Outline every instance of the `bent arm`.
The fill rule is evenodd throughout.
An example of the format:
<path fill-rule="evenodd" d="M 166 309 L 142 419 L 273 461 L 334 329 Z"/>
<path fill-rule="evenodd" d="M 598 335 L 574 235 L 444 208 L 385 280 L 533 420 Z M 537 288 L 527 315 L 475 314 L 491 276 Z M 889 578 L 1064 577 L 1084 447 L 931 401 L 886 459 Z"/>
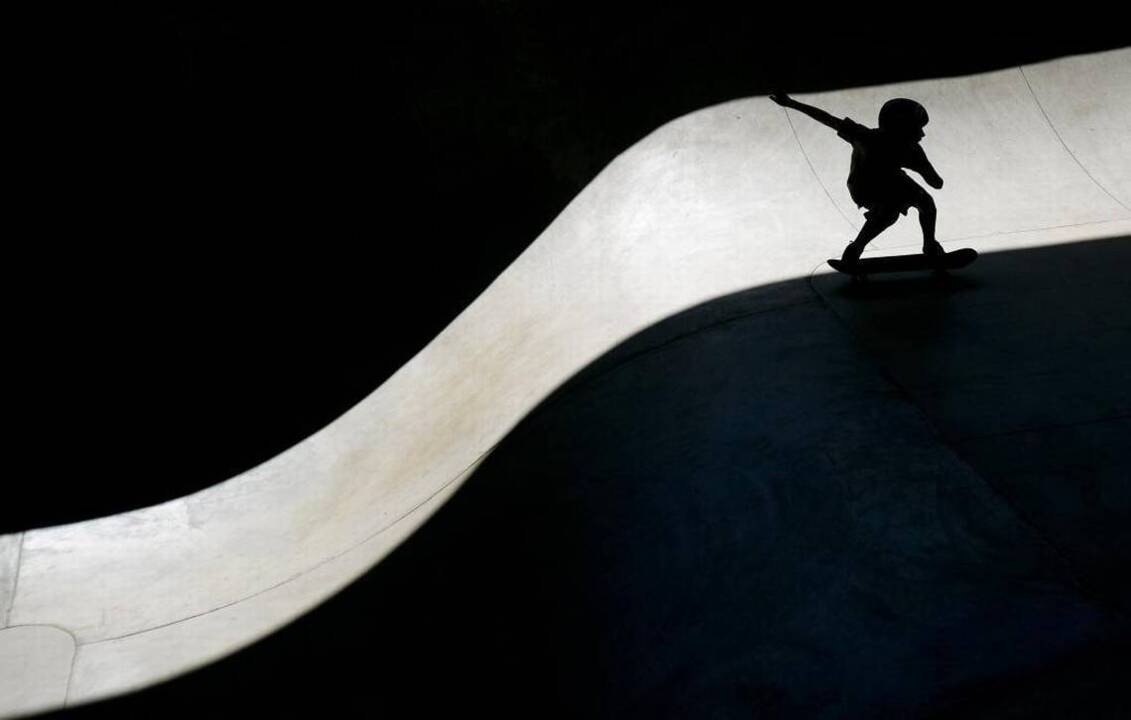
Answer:
<path fill-rule="evenodd" d="M 935 189 L 942 189 L 944 181 L 924 155 L 921 161 L 916 167 L 910 168 L 922 176 L 929 186 Z"/>
<path fill-rule="evenodd" d="M 794 99 L 783 93 L 777 93 L 769 97 L 775 102 L 785 107 L 794 109 L 835 130 L 839 130 L 841 123 L 840 119 L 819 108 L 801 102 Z"/>

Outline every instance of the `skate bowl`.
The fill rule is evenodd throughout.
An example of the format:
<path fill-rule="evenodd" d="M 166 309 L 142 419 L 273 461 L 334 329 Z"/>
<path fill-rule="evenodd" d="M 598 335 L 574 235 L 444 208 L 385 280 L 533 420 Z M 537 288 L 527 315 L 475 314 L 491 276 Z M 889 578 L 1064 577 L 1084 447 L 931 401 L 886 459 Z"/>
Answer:
<path fill-rule="evenodd" d="M 898 278 L 860 290 L 825 268 L 863 221 L 844 186 L 849 151 L 833 132 L 758 96 L 706 108 L 658 128 L 611 162 L 493 284 L 423 350 L 371 395 L 320 432 L 257 468 L 199 493 L 134 512 L 0 537 L 0 718 L 81 705 L 152 686 L 232 655 L 324 604 L 317 615 L 359 604 L 359 587 L 387 591 L 368 605 L 393 657 L 412 657 L 411 637 L 485 651 L 474 618 L 531 618 L 500 636 L 546 634 L 500 663 L 519 678 L 531 655 L 560 667 L 513 697 L 568 699 L 563 715 L 696 715 L 690 708 L 769 708 L 860 716 L 942 702 L 949 692 L 1048 666 L 1125 632 L 1130 595 L 1110 559 L 1126 555 L 1128 417 L 1126 240 L 1131 224 L 1131 49 L 976 75 L 801 96 L 835 114 L 868 123 L 889 96 L 915 97 L 931 111 L 924 148 L 948 184 L 937 194 L 939 239 L 948 250 L 974 246 L 982 257 L 940 289 L 926 278 Z M 918 225 L 905 219 L 870 245 L 869 254 L 915 251 Z M 423 562 L 433 569 L 426 602 L 393 595 Z M 547 591 L 512 604 L 522 567 Z"/>

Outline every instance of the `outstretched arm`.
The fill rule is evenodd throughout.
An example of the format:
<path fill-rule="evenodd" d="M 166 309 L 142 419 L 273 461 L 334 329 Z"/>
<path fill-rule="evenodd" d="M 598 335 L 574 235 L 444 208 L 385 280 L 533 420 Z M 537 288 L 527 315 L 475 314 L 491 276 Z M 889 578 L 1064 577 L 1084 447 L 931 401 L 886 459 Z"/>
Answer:
<path fill-rule="evenodd" d="M 840 130 L 841 120 L 826 112 L 816 107 L 795 100 L 785 93 L 774 93 L 769 96 L 771 100 L 784 107 L 791 108 L 803 113 L 823 124 L 835 130 Z"/>

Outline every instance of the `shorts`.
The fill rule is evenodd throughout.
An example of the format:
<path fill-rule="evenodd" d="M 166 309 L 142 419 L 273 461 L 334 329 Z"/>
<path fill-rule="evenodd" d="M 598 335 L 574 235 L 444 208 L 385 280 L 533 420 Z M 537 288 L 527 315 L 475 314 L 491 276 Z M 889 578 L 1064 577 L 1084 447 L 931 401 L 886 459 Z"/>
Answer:
<path fill-rule="evenodd" d="M 849 183 L 848 189 L 855 204 L 872 212 L 894 215 L 899 214 L 906 215 L 909 208 L 915 205 L 925 196 L 930 197 L 921 186 L 905 174 L 901 172 L 881 179 L 864 182 Z"/>

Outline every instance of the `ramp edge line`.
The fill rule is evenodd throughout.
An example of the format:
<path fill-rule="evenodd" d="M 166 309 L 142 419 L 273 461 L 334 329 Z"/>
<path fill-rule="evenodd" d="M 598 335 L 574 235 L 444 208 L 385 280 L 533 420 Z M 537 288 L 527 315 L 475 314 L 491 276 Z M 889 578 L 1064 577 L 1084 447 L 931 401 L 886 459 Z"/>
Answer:
<path fill-rule="evenodd" d="M 1024 81 L 1029 92 L 1048 126 L 1052 131 L 1063 148 L 1091 181 L 1094 185 L 1125 210 L 1131 213 L 1131 208 L 1116 196 L 1102 183 L 1098 181 L 1070 148 L 1049 116 L 1039 97 L 1032 86 L 1023 66 L 1018 66 L 1018 70 Z"/>

